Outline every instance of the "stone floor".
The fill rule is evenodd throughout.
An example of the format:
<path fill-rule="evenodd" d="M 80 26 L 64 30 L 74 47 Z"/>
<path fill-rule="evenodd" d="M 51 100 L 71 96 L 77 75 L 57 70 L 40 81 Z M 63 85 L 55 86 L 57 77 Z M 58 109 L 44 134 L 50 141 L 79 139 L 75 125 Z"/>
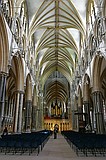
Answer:
<path fill-rule="evenodd" d="M 31 154 L 30 156 L 26 154 L 22 155 L 8 155 L 0 154 L 0 160 L 15 160 L 13 159 L 18 160 L 106 160 L 106 157 L 78 157 L 75 152 L 71 149 L 69 145 L 61 134 L 59 134 L 56 140 L 55 138 L 54 140 L 53 135 L 52 135 L 44 147 L 42 151 L 37 157 L 36 153 Z"/>

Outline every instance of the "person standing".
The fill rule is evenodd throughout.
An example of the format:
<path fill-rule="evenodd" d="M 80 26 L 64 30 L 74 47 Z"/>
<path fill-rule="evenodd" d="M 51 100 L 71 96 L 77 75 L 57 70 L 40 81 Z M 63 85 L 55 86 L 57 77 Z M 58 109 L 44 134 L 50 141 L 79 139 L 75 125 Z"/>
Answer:
<path fill-rule="evenodd" d="M 54 139 L 58 138 L 57 137 L 58 130 L 58 126 L 56 124 L 54 127 Z"/>
<path fill-rule="evenodd" d="M 6 126 L 3 131 L 3 135 L 2 133 L 3 137 L 4 135 L 8 135 L 8 130 Z"/>
<path fill-rule="evenodd" d="M 57 130 L 58 129 L 54 128 L 54 139 L 58 138 L 57 137 Z"/>

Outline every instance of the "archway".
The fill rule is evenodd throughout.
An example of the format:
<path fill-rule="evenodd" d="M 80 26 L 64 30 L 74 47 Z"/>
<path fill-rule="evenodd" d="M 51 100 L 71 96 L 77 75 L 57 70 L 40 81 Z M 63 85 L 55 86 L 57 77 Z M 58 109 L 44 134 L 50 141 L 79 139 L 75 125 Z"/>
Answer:
<path fill-rule="evenodd" d="M 8 60 L 9 56 L 8 58 L 9 52 L 9 45 L 7 31 L 5 22 L 4 17 L 2 13 L 0 13 L 0 130 L 1 130 L 4 113 L 5 96 L 5 91 L 6 81 L 8 70 L 8 62 L 9 58 Z"/>
<path fill-rule="evenodd" d="M 94 117 L 94 126 L 93 126 L 97 133 L 104 133 L 105 131 L 104 119 L 103 108 L 103 101 L 104 103 L 103 95 L 106 91 L 106 84 L 104 84 L 106 78 L 104 76 L 106 73 L 106 61 L 104 57 L 102 56 L 100 56 L 100 52 L 98 56 L 97 54 L 94 59 L 92 74 L 92 87 L 93 85 L 92 92 L 93 103 Z"/>
<path fill-rule="evenodd" d="M 4 17 L 1 12 L 0 17 L 0 72 L 2 72 L 7 73 L 8 71 L 8 61 L 9 59 L 8 60 L 9 56 L 9 47 L 8 36 L 5 22 Z"/>
<path fill-rule="evenodd" d="M 7 77 L 6 90 L 5 106 L 4 113 L 4 119 L 5 117 L 4 125 L 6 124 L 11 132 L 21 132 L 22 126 L 22 112 L 23 102 L 24 86 L 24 75 L 23 64 L 21 56 L 19 55 L 18 57 L 14 56 L 11 61 L 11 66 L 9 70 L 9 73 Z M 9 118 L 6 118 L 7 117 Z"/>

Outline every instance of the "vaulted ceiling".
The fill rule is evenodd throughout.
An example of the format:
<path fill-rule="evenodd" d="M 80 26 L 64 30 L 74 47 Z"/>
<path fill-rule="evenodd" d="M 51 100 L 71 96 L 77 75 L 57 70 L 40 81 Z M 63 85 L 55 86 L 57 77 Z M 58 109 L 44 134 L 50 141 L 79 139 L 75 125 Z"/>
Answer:
<path fill-rule="evenodd" d="M 75 0 L 27 0 L 28 14 L 30 20 L 29 25 L 29 40 L 32 35 L 34 35 L 35 43 L 35 53 L 36 65 L 38 69 L 36 75 L 43 87 L 44 89 L 45 84 L 48 80 L 48 78 L 56 72 L 61 73 L 62 76 L 66 78 L 66 83 L 60 82 L 58 77 L 54 77 L 55 79 L 54 81 L 50 82 L 50 84 L 46 90 L 45 96 L 48 103 L 57 97 L 64 102 L 66 97 L 68 96 L 68 89 L 65 84 L 68 83 L 70 84 L 73 75 L 76 67 L 76 64 L 80 55 L 79 54 L 79 46 L 85 35 L 85 28 L 86 20 L 85 22 L 86 14 L 86 8 L 87 0 L 79 0 L 81 1 Z M 55 87 L 58 86 L 57 88 Z"/>

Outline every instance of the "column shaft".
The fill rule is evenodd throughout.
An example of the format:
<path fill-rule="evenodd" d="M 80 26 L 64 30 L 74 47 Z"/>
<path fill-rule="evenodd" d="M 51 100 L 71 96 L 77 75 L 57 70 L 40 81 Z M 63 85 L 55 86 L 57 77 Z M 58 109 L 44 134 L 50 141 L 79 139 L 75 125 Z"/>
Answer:
<path fill-rule="evenodd" d="M 15 104 L 16 103 L 15 107 L 14 118 L 14 123 L 13 130 L 16 134 L 16 132 L 21 132 L 21 127 L 22 129 L 21 125 L 22 127 L 22 114 L 23 100 L 23 95 L 22 91 L 17 91 L 16 93 L 15 102 L 16 100 Z"/>
<path fill-rule="evenodd" d="M 0 131 L 2 128 L 2 122 L 4 115 L 4 111 L 5 99 L 6 85 L 6 75 L 2 74 L 0 76 Z"/>
<path fill-rule="evenodd" d="M 14 121 L 14 125 L 13 130 L 16 134 L 17 130 L 18 119 L 19 107 L 19 101 L 20 93 L 18 91 L 16 94 L 16 104 L 15 108 Z"/>
<path fill-rule="evenodd" d="M 26 101 L 25 105 L 26 103 L 25 107 L 26 106 L 25 119 L 25 129 L 27 132 L 27 129 L 31 129 L 31 117 L 32 105 L 32 101 L 30 100 L 26 100 Z"/>
<path fill-rule="evenodd" d="M 102 134 L 105 132 L 104 122 L 103 111 L 103 104 L 102 93 L 99 91 L 95 91 L 97 92 L 93 92 L 93 103 L 95 118 L 96 122 L 97 123 L 93 122 L 95 127 L 96 124 L 96 128 L 95 128 L 97 133 Z"/>
<path fill-rule="evenodd" d="M 36 108 L 38 107 L 33 105 L 32 108 L 32 122 L 31 127 L 32 131 L 36 130 Z"/>
<path fill-rule="evenodd" d="M 84 106 L 85 114 L 85 121 L 86 125 L 90 125 L 91 126 L 90 113 L 90 106 L 89 102 L 83 102 Z"/>
<path fill-rule="evenodd" d="M 21 132 L 22 130 L 22 115 L 23 109 L 22 111 L 23 107 L 23 93 L 20 93 L 19 107 L 19 111 L 18 120 L 18 132 Z"/>

